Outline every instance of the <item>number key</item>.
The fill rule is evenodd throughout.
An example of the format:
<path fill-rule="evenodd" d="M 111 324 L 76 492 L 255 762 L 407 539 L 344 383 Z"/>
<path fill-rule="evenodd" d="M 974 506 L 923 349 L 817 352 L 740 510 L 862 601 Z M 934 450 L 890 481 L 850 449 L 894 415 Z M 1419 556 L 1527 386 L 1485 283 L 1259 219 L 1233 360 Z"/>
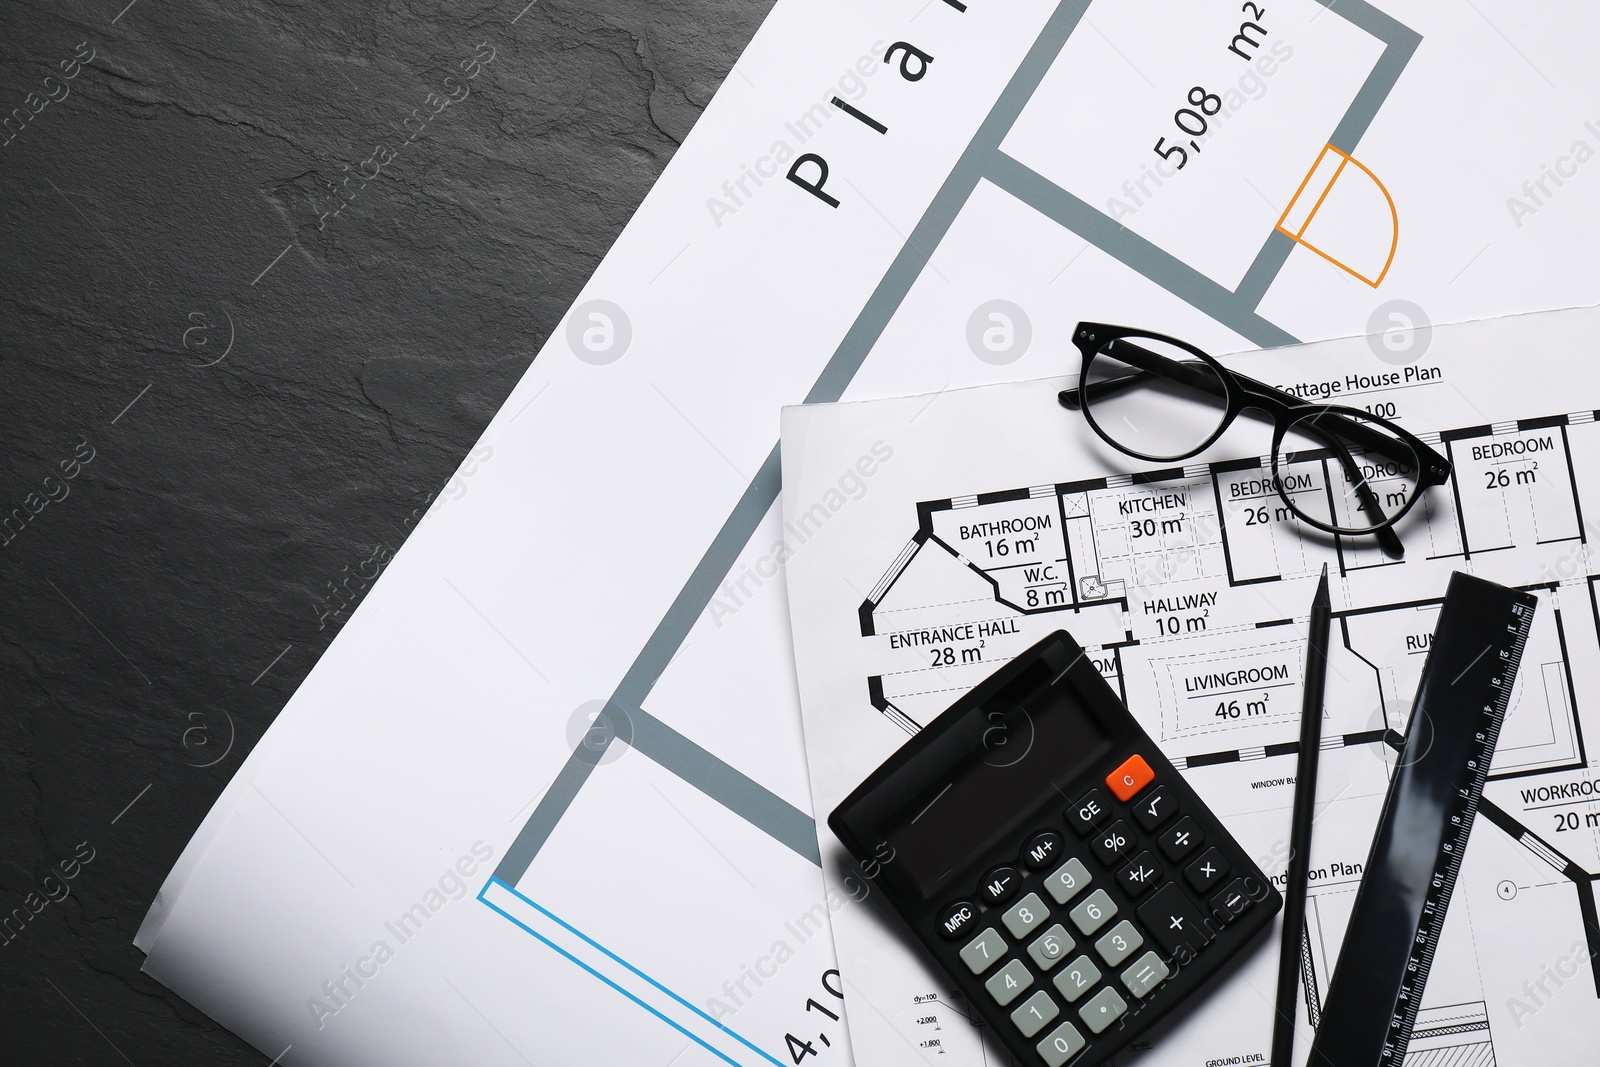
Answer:
<path fill-rule="evenodd" d="M 1076 858 L 1071 858 L 1046 879 L 1045 887 L 1057 904 L 1065 904 L 1091 882 L 1091 876 L 1082 862 Z"/>
<path fill-rule="evenodd" d="M 1052 983 L 1068 1003 L 1074 1003 L 1089 991 L 1101 977 L 1101 972 L 1093 961 L 1086 955 L 1080 955 L 1055 976 Z"/>
<path fill-rule="evenodd" d="M 1050 914 L 1041 898 L 1036 893 L 1029 893 L 1002 915 L 1002 920 L 1013 937 L 1020 939 L 1044 922 Z"/>
<path fill-rule="evenodd" d="M 1049 970 L 1064 958 L 1065 954 L 1075 948 L 1075 941 L 1060 923 L 1053 925 L 1028 946 L 1027 952 L 1041 970 Z"/>
<path fill-rule="evenodd" d="M 993 927 L 986 929 L 976 938 L 961 949 L 959 955 L 973 974 L 981 974 L 1001 958 L 1006 953 L 1006 944 L 1003 938 Z"/>
<path fill-rule="evenodd" d="M 1125 822 L 1119 820 L 1110 826 L 1098 832 L 1091 840 L 1091 847 L 1102 863 L 1109 865 L 1132 849 L 1137 840 L 1131 830 Z"/>
<path fill-rule="evenodd" d="M 1035 1046 L 1036 1050 L 1043 1059 L 1047 1067 L 1061 1067 L 1086 1046 L 1086 1041 L 1075 1027 L 1070 1023 L 1062 1023 Z"/>
<path fill-rule="evenodd" d="M 1011 1018 L 1024 1037 L 1033 1037 L 1049 1022 L 1059 1015 L 1060 1010 L 1046 991 L 1040 990 L 1032 995 L 1029 999 L 1011 1013 Z"/>
<path fill-rule="evenodd" d="M 1117 966 L 1143 944 L 1143 937 L 1129 921 L 1123 920 L 1097 941 L 1095 946 L 1097 951 L 1109 966 Z"/>
<path fill-rule="evenodd" d="M 985 988 L 999 1005 L 1004 1006 L 1012 1002 L 1034 983 L 1034 977 L 1020 959 L 1013 959 L 985 982 Z"/>
<path fill-rule="evenodd" d="M 1117 908 L 1105 890 L 1096 890 L 1069 912 L 1071 919 L 1083 934 L 1088 935 L 1101 927 L 1117 913 Z"/>

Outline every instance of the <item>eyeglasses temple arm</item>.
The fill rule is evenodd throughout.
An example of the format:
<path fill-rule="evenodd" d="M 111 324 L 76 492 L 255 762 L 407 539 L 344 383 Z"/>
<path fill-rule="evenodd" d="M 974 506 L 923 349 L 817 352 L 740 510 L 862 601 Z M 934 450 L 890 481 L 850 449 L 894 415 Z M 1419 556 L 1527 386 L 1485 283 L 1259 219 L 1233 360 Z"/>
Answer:
<path fill-rule="evenodd" d="M 1062 406 L 1072 410 L 1081 410 L 1084 394 L 1090 402 L 1098 401 L 1134 386 L 1151 377 L 1151 373 L 1146 371 L 1137 371 L 1117 378 L 1097 381 L 1086 387 L 1077 387 L 1061 391 L 1058 395 L 1058 401 Z"/>
<path fill-rule="evenodd" d="M 1139 369 L 1132 373 L 1063 391 L 1057 397 L 1064 407 L 1075 410 L 1081 407 L 1085 398 L 1092 402 L 1128 388 L 1152 377 L 1160 377 L 1218 396 L 1226 396 L 1226 388 L 1216 374 L 1202 363 L 1188 363 L 1160 355 L 1129 341 L 1116 338 L 1105 346 L 1106 354 L 1119 361 Z"/>

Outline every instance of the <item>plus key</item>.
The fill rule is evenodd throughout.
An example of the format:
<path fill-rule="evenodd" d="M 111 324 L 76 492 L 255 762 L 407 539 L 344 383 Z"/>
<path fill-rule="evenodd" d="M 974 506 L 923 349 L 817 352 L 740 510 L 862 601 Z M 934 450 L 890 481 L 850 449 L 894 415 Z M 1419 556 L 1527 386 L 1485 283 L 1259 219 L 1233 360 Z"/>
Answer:
<path fill-rule="evenodd" d="M 1168 954 L 1178 955 L 1180 963 L 1185 963 L 1201 950 L 1215 933 L 1207 926 L 1200 913 L 1175 883 L 1168 882 L 1145 903 L 1136 908 L 1136 913 L 1141 922 Z"/>

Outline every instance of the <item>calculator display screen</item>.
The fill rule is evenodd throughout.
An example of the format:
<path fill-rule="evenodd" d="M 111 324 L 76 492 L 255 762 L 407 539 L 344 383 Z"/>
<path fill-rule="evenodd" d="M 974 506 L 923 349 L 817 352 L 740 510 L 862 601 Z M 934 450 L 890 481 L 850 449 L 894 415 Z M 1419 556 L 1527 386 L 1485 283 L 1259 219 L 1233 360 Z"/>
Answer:
<path fill-rule="evenodd" d="M 1064 686 L 1057 686 L 1024 708 L 1003 699 L 992 700 L 974 711 L 986 720 L 981 743 L 970 746 L 961 759 L 890 822 L 885 837 L 902 872 L 924 896 L 932 894 L 947 876 L 983 854 L 996 836 L 1006 833 L 1023 813 L 1031 810 L 1109 751 L 1111 737 L 1095 716 Z M 1064 804 L 1074 798 L 1059 796 Z"/>

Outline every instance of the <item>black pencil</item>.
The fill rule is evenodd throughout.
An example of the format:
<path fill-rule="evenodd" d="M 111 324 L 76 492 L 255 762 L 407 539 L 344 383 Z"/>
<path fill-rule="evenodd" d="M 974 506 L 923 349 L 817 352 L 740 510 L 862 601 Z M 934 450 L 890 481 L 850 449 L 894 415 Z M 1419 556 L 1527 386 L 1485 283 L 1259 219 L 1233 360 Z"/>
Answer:
<path fill-rule="evenodd" d="M 1328 572 L 1325 564 L 1311 607 L 1304 678 L 1301 727 L 1292 820 L 1274 1024 L 1270 1060 L 1272 1067 L 1291 1067 L 1309 867 L 1309 855 L 1315 811 L 1316 781 L 1320 748 L 1331 618 Z"/>

